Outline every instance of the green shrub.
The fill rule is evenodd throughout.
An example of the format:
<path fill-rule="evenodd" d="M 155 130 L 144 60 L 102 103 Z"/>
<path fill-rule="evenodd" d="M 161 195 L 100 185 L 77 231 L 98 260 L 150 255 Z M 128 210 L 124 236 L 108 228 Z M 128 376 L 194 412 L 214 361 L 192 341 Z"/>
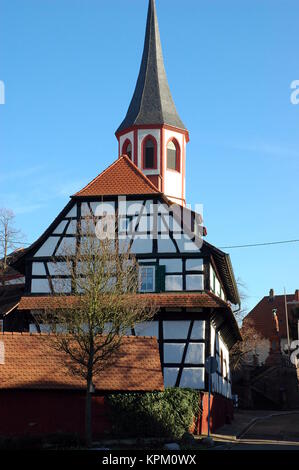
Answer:
<path fill-rule="evenodd" d="M 134 437 L 166 437 L 178 439 L 189 430 L 194 421 L 194 417 L 197 417 L 200 409 L 200 396 L 198 392 L 190 389 L 172 388 L 168 388 L 163 392 L 114 394 L 107 397 L 111 410 L 113 422 L 113 433 L 119 436 Z"/>

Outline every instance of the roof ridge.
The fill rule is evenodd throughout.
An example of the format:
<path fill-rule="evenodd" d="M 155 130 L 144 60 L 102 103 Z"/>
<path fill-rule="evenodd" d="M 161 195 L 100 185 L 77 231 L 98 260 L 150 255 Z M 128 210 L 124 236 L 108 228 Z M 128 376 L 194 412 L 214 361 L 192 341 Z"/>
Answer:
<path fill-rule="evenodd" d="M 162 194 L 162 192 L 158 190 L 158 189 L 147 177 L 139 168 L 127 155 L 123 154 L 118 158 L 117 162 L 118 161 L 123 158 L 125 162 L 132 166 L 135 171 L 137 171 L 137 174 L 142 177 L 147 184 L 158 193 Z"/>
<path fill-rule="evenodd" d="M 77 195 L 86 189 L 101 176 L 103 175 L 110 169 L 114 166 L 116 165 L 116 164 L 119 160 L 119 158 L 118 158 L 94 178 L 85 186 L 79 191 L 75 193 L 72 197 Z"/>
<path fill-rule="evenodd" d="M 156 194 L 162 195 L 163 194 L 144 174 L 127 155 L 122 154 L 111 164 L 104 170 L 100 173 L 91 181 L 79 191 L 74 194 L 72 198 L 81 196 L 85 192 L 90 188 L 97 182 L 101 183 L 101 179 L 104 175 L 108 174 L 115 167 L 123 162 L 128 168 L 134 172 L 135 176 L 139 177 L 146 185 L 150 190 Z M 141 194 L 140 191 L 135 194 Z M 102 196 L 99 193 L 98 196 Z M 102 195 L 106 195 L 105 193 Z"/>

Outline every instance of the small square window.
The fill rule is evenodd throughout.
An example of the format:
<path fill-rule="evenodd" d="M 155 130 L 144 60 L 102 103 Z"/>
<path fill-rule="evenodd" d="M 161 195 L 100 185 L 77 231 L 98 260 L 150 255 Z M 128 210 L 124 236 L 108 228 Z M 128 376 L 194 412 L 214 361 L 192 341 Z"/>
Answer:
<path fill-rule="evenodd" d="M 143 292 L 154 292 L 155 290 L 155 266 L 140 266 L 139 269 L 139 277 L 140 291 Z"/>

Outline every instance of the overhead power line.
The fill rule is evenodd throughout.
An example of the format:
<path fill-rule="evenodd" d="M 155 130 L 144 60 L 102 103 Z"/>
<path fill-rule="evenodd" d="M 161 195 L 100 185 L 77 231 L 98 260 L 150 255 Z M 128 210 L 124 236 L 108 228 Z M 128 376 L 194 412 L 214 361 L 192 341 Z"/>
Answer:
<path fill-rule="evenodd" d="M 295 243 L 299 242 L 299 239 L 292 239 L 294 240 L 289 240 L 277 241 L 269 242 L 255 243 L 251 244 L 239 245 L 226 246 L 218 247 L 221 249 L 225 249 L 242 248 L 257 247 L 261 246 L 265 246 L 281 244 Z"/>
<path fill-rule="evenodd" d="M 218 248 L 220 249 L 229 249 L 242 248 L 246 248 L 264 246 L 276 245 L 281 244 L 298 243 L 299 239 L 293 239 L 291 240 L 274 241 L 270 242 L 260 242 L 249 244 L 238 245 L 222 246 Z M 12 240 L 11 242 L 15 244 L 24 245 L 30 246 L 32 243 L 25 242 Z"/>

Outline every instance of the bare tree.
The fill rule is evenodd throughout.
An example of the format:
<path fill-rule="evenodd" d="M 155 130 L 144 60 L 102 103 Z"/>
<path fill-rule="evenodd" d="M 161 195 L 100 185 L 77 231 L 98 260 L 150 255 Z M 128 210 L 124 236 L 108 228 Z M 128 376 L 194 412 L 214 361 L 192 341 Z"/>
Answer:
<path fill-rule="evenodd" d="M 146 296 L 138 295 L 139 287 L 138 264 L 135 258 L 128 252 L 123 252 L 120 248 L 117 240 L 105 238 L 99 240 L 95 235 L 93 220 L 86 224 L 86 219 L 82 224 L 76 247 L 68 248 L 67 243 L 63 249 L 63 255 L 52 261 L 55 263 L 56 277 L 51 279 L 55 291 L 60 293 L 55 299 L 55 308 L 50 308 L 36 320 L 46 323 L 50 328 L 51 334 L 46 337 L 52 347 L 59 351 L 64 353 L 65 363 L 71 374 L 83 378 L 86 383 L 86 442 L 89 447 L 92 441 L 92 413 L 91 408 L 93 385 L 93 379 L 99 372 L 108 367 L 115 360 L 124 336 L 132 333 L 132 328 L 138 323 L 151 320 L 157 310 L 154 304 L 149 302 Z M 66 294 L 72 290 L 77 294 L 70 303 L 70 297 Z"/>
<path fill-rule="evenodd" d="M 19 230 L 15 228 L 14 223 L 15 216 L 12 210 L 4 208 L 0 208 L 0 277 L 2 280 L 2 284 L 5 285 L 5 277 L 4 275 L 7 269 L 8 265 L 8 260 L 9 252 L 14 250 L 17 246 L 23 234 Z"/>
<path fill-rule="evenodd" d="M 252 356 L 254 355 L 259 342 L 262 340 L 262 336 L 260 334 L 256 329 L 252 321 L 249 320 L 243 321 L 245 316 L 247 313 L 247 308 L 240 307 L 238 310 L 234 312 L 235 317 L 239 324 L 242 337 L 242 341 L 238 341 L 233 347 L 230 351 L 230 362 L 232 371 L 235 371 L 239 369 L 243 366 L 250 363 Z M 243 280 L 241 278 L 237 278 L 237 283 L 240 295 L 241 304 L 246 301 L 247 295 L 246 291 L 247 287 Z"/>
<path fill-rule="evenodd" d="M 263 339 L 260 333 L 256 329 L 252 321 L 248 319 L 243 324 L 241 328 L 242 341 L 238 341 L 233 347 L 230 352 L 230 358 L 231 366 L 232 370 L 239 370 L 242 366 L 250 364 L 252 361 L 252 357 L 255 355 L 257 346 Z"/>

